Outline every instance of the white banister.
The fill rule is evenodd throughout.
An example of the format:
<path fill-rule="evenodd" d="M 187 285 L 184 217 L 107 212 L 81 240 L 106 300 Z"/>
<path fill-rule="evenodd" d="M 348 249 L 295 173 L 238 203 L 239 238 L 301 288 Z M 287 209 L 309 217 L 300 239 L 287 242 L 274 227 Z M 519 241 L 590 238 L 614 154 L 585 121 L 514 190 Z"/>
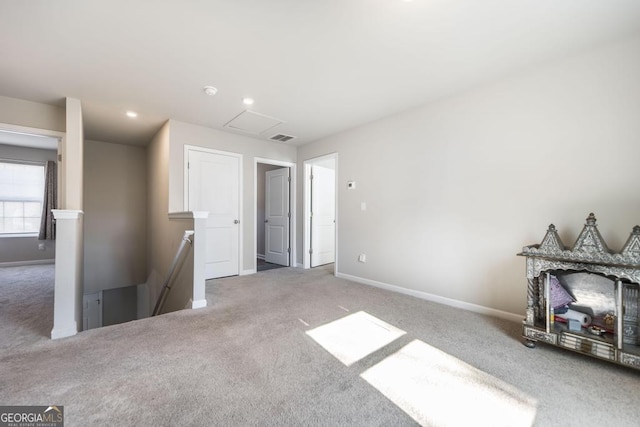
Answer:
<path fill-rule="evenodd" d="M 187 244 L 191 245 L 192 241 L 188 238 L 194 235 L 194 231 L 192 230 L 185 231 L 178 249 L 176 252 L 164 283 L 161 289 L 161 291 L 156 303 L 153 311 L 152 316 L 155 316 L 159 314 L 165 301 L 167 296 L 171 289 L 171 279 L 174 273 L 180 259 L 183 251 Z"/>
<path fill-rule="evenodd" d="M 54 322 L 51 334 L 52 339 L 63 338 L 77 334 L 82 321 L 82 295 L 83 291 L 82 280 L 83 246 L 82 226 L 83 212 L 79 210 L 52 210 L 56 223 L 55 283 L 54 306 Z"/>

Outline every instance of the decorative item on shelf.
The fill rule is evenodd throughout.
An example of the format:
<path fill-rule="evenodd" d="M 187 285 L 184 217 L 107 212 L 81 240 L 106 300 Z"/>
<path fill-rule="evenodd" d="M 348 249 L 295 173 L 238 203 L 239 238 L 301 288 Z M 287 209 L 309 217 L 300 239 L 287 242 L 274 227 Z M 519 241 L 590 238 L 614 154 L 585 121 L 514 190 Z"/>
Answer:
<path fill-rule="evenodd" d="M 562 314 L 557 314 L 555 318 L 561 318 L 566 321 L 573 320 L 580 322 L 581 326 L 585 327 L 591 324 L 592 320 L 588 314 L 577 311 L 572 309 L 568 309 Z"/>
<path fill-rule="evenodd" d="M 550 294 L 550 298 L 551 308 L 557 309 L 564 306 L 566 306 L 577 301 L 572 295 L 570 295 L 557 278 L 557 277 L 551 274 L 549 278 Z"/>
<path fill-rule="evenodd" d="M 589 332 L 594 335 L 601 336 L 605 334 L 606 332 L 606 330 L 605 329 L 595 325 L 593 325 L 588 328 L 588 330 Z"/>
<path fill-rule="evenodd" d="M 582 327 L 580 321 L 573 319 L 568 319 L 567 321 L 569 330 L 572 331 L 581 331 Z"/>
<path fill-rule="evenodd" d="M 609 313 L 605 315 L 603 319 L 605 326 L 610 329 L 613 329 L 615 324 L 616 318 L 614 314 L 613 313 Z"/>

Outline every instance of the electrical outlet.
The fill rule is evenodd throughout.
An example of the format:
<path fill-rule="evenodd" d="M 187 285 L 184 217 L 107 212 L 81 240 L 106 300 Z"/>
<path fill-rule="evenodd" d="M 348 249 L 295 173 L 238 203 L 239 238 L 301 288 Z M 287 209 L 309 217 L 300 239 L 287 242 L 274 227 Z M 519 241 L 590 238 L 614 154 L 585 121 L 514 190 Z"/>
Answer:
<path fill-rule="evenodd" d="M 358 258 L 358 261 L 362 263 L 366 263 L 366 254 L 360 254 Z"/>
<path fill-rule="evenodd" d="M 43 243 L 39 243 L 38 246 L 38 250 L 40 251 L 44 251 L 45 249 L 45 244 Z"/>

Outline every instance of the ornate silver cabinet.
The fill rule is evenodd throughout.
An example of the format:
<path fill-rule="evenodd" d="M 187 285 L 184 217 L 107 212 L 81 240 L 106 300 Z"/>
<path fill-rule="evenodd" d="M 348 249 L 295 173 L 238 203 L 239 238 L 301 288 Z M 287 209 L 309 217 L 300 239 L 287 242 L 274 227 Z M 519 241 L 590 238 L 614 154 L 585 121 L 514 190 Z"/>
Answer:
<path fill-rule="evenodd" d="M 528 284 L 526 317 L 523 322 L 523 334 L 526 346 L 533 347 L 539 341 L 635 368 L 640 370 L 640 335 L 639 331 L 640 303 L 640 226 L 635 226 L 621 252 L 615 253 L 609 250 L 597 227 L 593 212 L 588 217 L 582 231 L 571 249 L 565 248 L 554 225 L 550 225 L 541 244 L 525 246 L 519 255 L 526 257 L 526 272 Z"/>

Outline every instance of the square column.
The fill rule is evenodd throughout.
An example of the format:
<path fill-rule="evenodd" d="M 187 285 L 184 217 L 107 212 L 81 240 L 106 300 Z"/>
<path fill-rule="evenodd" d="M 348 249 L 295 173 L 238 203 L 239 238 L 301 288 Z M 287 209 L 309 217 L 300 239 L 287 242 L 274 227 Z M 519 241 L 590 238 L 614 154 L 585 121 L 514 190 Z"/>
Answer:
<path fill-rule="evenodd" d="M 56 223 L 55 285 L 54 304 L 54 323 L 50 338 L 55 339 L 72 336 L 78 333 L 82 324 L 82 317 L 83 231 L 83 212 L 79 210 L 52 210 Z"/>

